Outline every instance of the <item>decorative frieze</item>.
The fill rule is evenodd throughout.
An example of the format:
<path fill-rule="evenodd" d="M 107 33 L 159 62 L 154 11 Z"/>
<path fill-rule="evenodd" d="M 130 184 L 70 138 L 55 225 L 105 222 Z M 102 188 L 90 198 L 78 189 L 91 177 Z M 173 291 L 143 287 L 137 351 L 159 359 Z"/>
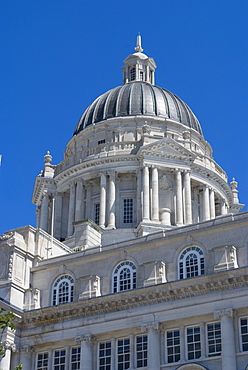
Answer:
<path fill-rule="evenodd" d="M 194 278 L 189 282 L 193 285 L 186 285 L 182 286 L 182 280 L 167 284 L 161 284 L 157 287 L 153 286 L 131 291 L 119 293 L 112 295 L 110 300 L 109 296 L 103 296 L 86 300 L 82 302 L 76 302 L 55 307 L 51 307 L 33 312 L 23 312 L 23 327 L 30 327 L 39 326 L 59 322 L 63 316 L 64 321 L 65 320 L 87 317 L 121 311 L 168 301 L 178 300 L 191 297 L 200 296 L 208 293 L 234 289 L 248 286 L 248 272 L 243 271 L 243 275 L 221 278 L 220 276 L 212 275 L 198 277 L 199 284 L 194 283 Z"/>

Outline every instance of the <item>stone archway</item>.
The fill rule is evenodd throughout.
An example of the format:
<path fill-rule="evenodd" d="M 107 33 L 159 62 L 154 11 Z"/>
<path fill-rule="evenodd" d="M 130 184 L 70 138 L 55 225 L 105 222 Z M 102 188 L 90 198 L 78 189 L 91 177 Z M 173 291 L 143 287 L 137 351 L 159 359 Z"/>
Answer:
<path fill-rule="evenodd" d="M 192 363 L 188 364 L 181 365 L 175 370 L 207 370 L 207 368 L 201 365 L 195 363 Z"/>

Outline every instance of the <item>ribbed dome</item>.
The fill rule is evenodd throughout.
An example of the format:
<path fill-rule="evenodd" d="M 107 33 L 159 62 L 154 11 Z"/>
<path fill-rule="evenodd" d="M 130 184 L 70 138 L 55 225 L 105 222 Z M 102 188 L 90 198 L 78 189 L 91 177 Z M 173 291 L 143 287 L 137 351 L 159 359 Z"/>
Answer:
<path fill-rule="evenodd" d="M 76 135 L 85 128 L 93 124 L 115 117 L 137 116 L 141 115 L 150 116 L 163 117 L 172 119 L 186 126 L 195 130 L 202 135 L 202 131 L 199 122 L 189 107 L 179 98 L 167 90 L 150 84 L 145 82 L 135 81 L 112 89 L 97 98 L 85 111 L 81 117 L 74 131 L 74 135 Z"/>

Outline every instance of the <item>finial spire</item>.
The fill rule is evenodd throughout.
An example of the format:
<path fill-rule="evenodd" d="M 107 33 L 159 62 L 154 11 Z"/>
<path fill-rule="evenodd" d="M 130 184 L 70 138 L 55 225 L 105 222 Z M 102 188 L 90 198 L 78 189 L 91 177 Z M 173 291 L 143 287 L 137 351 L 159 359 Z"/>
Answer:
<path fill-rule="evenodd" d="M 141 44 L 141 37 L 140 33 L 139 33 L 136 40 L 136 47 L 134 48 L 136 52 L 142 52 L 143 50 Z"/>

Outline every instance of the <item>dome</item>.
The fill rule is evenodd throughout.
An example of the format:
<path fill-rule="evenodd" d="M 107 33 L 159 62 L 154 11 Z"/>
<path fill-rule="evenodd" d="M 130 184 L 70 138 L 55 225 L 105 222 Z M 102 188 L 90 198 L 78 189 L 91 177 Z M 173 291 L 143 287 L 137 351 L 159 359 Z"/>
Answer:
<path fill-rule="evenodd" d="M 116 117 L 137 116 L 141 115 L 154 117 L 169 118 L 191 129 L 193 129 L 202 135 L 201 127 L 198 120 L 190 108 L 179 98 L 167 90 L 149 83 L 140 81 L 133 81 L 117 87 L 108 91 L 96 99 L 85 111 L 81 117 L 74 131 L 74 135 L 76 135 L 81 131 L 87 127 L 105 120 Z"/>

